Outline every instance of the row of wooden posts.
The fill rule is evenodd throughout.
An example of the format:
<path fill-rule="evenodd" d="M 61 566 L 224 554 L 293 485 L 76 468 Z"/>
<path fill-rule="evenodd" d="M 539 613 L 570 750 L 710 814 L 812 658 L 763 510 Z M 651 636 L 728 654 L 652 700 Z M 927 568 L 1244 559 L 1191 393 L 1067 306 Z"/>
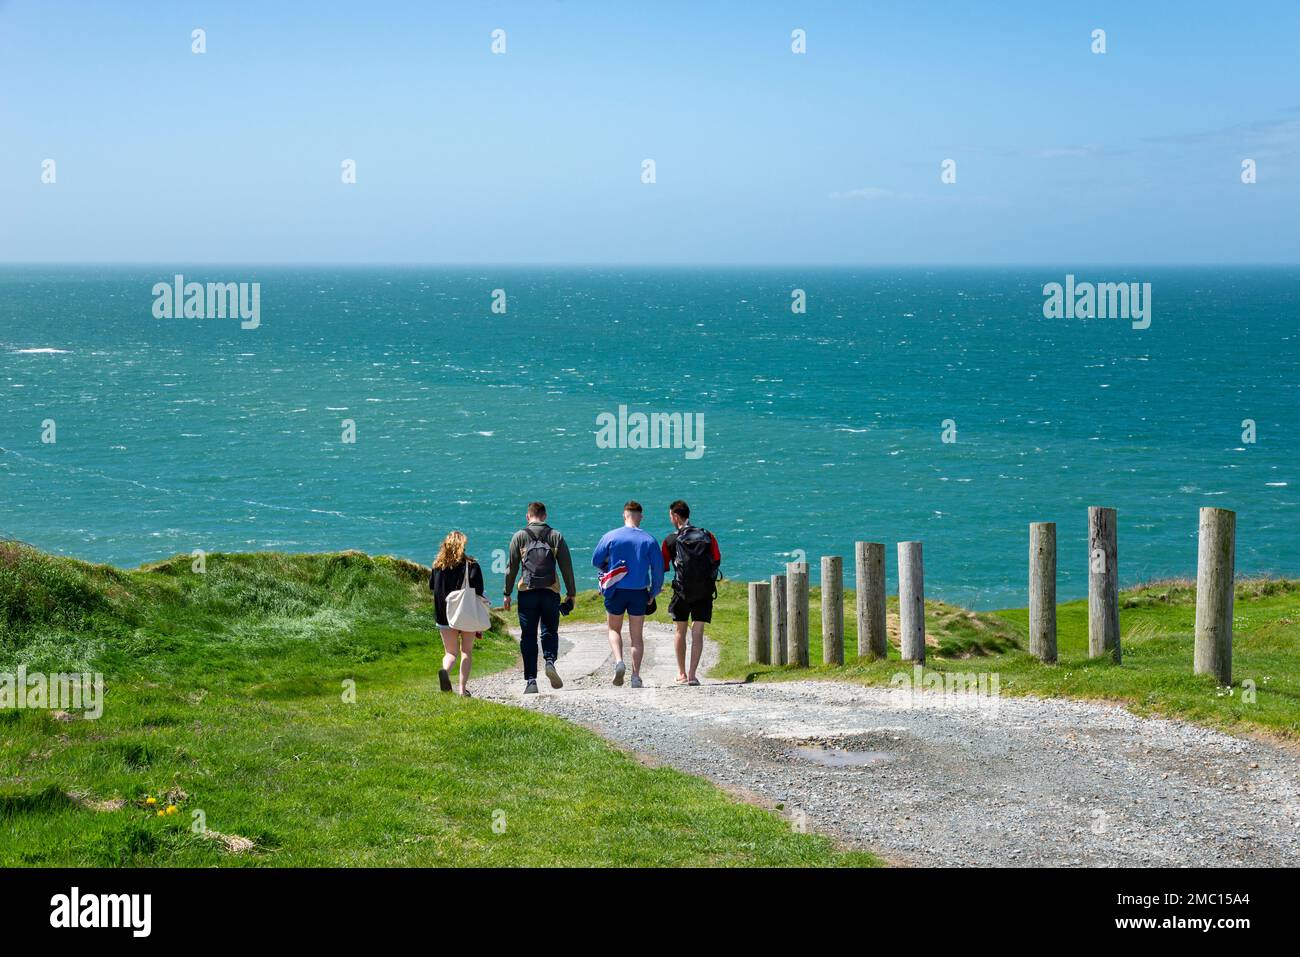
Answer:
<path fill-rule="evenodd" d="M 1221 686 L 1231 685 L 1232 627 L 1235 563 L 1235 513 L 1224 508 L 1200 509 L 1195 628 L 1194 673 L 1213 675 Z M 787 563 L 785 574 L 749 584 L 749 662 L 809 667 L 809 568 L 806 562 Z M 1110 656 L 1117 664 L 1122 661 L 1118 599 L 1117 516 L 1114 508 L 1090 507 L 1088 513 L 1088 628 L 1090 657 Z M 1046 664 L 1057 661 L 1056 618 L 1057 539 L 1055 522 L 1036 522 L 1029 525 L 1029 651 Z M 859 657 L 884 658 L 887 652 L 885 576 L 885 544 L 859 541 L 855 543 L 857 648 Z M 900 650 L 903 661 L 925 662 L 924 579 L 921 541 L 897 544 L 900 635 Z M 838 555 L 821 557 L 823 663 L 844 664 L 843 560 Z"/>

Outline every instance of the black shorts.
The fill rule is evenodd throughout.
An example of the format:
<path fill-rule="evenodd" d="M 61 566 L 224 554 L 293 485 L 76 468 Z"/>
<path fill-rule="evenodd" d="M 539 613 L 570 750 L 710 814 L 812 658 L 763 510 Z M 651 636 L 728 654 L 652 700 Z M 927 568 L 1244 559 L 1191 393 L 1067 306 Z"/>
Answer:
<path fill-rule="evenodd" d="M 674 592 L 670 600 L 668 608 L 671 618 L 675 622 L 684 622 L 689 619 L 699 623 L 710 623 L 713 605 L 713 597 L 708 595 L 701 597 L 690 599 L 679 593 Z"/>

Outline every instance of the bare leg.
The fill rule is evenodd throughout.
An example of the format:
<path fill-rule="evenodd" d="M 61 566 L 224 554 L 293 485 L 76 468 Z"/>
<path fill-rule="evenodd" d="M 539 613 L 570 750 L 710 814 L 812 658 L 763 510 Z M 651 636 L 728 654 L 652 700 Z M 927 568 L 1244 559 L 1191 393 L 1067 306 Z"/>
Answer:
<path fill-rule="evenodd" d="M 679 673 L 678 680 L 683 681 L 687 680 L 686 661 L 686 634 L 688 626 L 687 622 L 674 622 L 676 628 L 675 645 L 675 650 Z"/>
<path fill-rule="evenodd" d="M 632 653 L 632 673 L 634 677 L 638 676 L 644 655 L 644 645 L 643 636 L 644 616 L 634 616 L 628 615 L 629 635 Z"/>
<path fill-rule="evenodd" d="M 609 614 L 607 618 L 608 640 L 616 663 L 623 661 L 622 624 L 624 616 Z"/>
<path fill-rule="evenodd" d="M 444 645 L 444 654 L 441 667 L 443 671 L 449 671 L 455 663 L 458 651 L 458 630 L 440 627 L 439 631 Z"/>
<path fill-rule="evenodd" d="M 475 633 L 461 631 L 460 636 L 460 648 L 461 652 L 459 678 L 459 692 L 466 692 L 472 666 L 472 651 L 475 638 Z"/>
<path fill-rule="evenodd" d="M 702 655 L 704 644 L 704 622 L 691 622 L 691 647 L 690 668 L 687 680 L 696 680 L 696 674 Z"/>

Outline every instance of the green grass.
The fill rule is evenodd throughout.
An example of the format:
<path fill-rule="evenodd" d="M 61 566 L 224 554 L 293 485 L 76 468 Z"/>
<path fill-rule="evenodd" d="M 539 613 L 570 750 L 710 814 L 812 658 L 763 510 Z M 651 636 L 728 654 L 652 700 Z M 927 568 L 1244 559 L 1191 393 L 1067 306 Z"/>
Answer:
<path fill-rule="evenodd" d="M 1212 678 L 1192 675 L 1195 585 L 1185 581 L 1156 582 L 1126 590 L 1120 596 L 1123 664 L 1087 657 L 1087 600 L 1058 605 L 1058 664 L 1044 666 L 1027 653 L 1028 614 L 1025 608 L 978 614 L 936 601 L 926 601 L 926 632 L 939 642 L 927 649 L 927 671 L 998 674 L 1001 693 L 1111 700 L 1122 703 L 1138 713 L 1179 717 L 1236 732 L 1261 732 L 1280 738 L 1300 739 L 1300 580 L 1239 580 L 1235 598 L 1233 688 L 1218 688 Z M 819 677 L 886 685 L 904 667 L 892 642 L 886 661 L 857 659 L 853 592 L 845 592 L 845 666 L 822 666 L 820 591 L 813 587 L 810 600 L 810 669 L 748 664 L 746 584 L 723 582 L 709 634 L 721 644 L 721 661 L 712 674 L 717 677 L 773 680 Z M 604 614 L 597 602 L 584 596 L 577 613 L 596 621 Z M 888 599 L 891 618 L 897 612 L 896 597 Z M 666 622 L 666 601 L 655 617 Z"/>
<path fill-rule="evenodd" d="M 436 692 L 440 653 L 423 569 L 413 563 L 352 553 L 321 555 L 208 555 L 205 575 L 194 574 L 186 555 L 131 572 L 54 557 L 20 546 L 0 544 L 0 671 L 102 671 L 107 685 L 103 717 L 87 720 L 45 710 L 0 710 L 0 866 L 661 865 L 866 865 L 878 863 L 868 854 L 838 852 L 824 837 L 796 833 L 774 813 L 737 802 L 710 784 L 670 769 L 645 767 L 585 730 L 546 715 Z M 476 675 L 516 664 L 516 648 L 499 623 L 476 647 Z M 177 805 L 178 813 L 160 818 L 146 796 Z M 191 828 L 196 812 L 204 816 L 206 836 Z"/>

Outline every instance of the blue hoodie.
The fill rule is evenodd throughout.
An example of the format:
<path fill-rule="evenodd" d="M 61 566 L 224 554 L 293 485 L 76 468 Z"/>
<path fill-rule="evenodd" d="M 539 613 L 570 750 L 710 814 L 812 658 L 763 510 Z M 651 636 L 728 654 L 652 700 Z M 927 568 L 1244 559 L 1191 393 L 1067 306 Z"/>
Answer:
<path fill-rule="evenodd" d="M 662 589 L 664 578 L 661 554 L 657 540 L 647 532 L 637 527 L 622 526 L 607 533 L 602 537 L 593 554 L 592 563 L 597 569 L 606 570 L 616 567 L 621 561 L 627 564 L 627 575 L 616 585 L 618 589 L 645 589 L 649 583 L 652 596 L 657 596 Z"/>

